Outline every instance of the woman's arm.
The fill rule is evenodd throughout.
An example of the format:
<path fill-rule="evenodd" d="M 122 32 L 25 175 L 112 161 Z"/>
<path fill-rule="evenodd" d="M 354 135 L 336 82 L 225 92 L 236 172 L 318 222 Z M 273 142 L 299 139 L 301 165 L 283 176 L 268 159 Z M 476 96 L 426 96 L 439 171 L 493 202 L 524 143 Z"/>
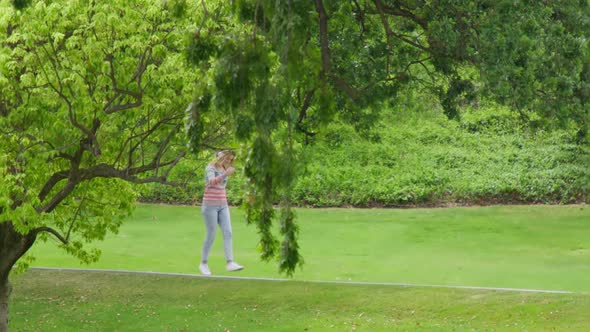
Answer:
<path fill-rule="evenodd" d="M 233 173 L 236 170 L 232 167 L 231 167 L 225 170 L 221 175 L 216 177 L 215 174 L 215 169 L 212 167 L 207 167 L 206 171 L 207 177 L 207 185 L 216 185 L 223 181 L 225 177 L 226 177 Z"/>

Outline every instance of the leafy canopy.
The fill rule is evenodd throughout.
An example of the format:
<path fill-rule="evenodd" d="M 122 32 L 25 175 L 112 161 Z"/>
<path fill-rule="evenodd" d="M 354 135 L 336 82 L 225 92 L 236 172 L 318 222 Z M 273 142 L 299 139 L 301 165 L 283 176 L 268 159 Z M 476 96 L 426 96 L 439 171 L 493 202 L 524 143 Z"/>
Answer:
<path fill-rule="evenodd" d="M 144 0 L 106 1 L 36 1 L 21 10 L 5 1 L 0 2 L 0 33 L 3 37 L 0 46 L 0 218 L 3 231 L 13 229 L 23 236 L 23 243 L 32 244 L 38 236 L 44 241 L 50 233 L 61 240 L 64 249 L 85 262 L 97 260 L 98 250 L 84 250 L 84 244 L 104 237 L 108 231 L 116 232 L 121 222 L 132 210 L 135 195 L 131 183 L 166 182 L 168 173 L 186 154 L 186 139 L 183 131 L 184 111 L 192 96 L 192 84 L 197 78 L 197 71 L 188 67 L 183 52 L 186 31 L 196 28 L 180 10 L 196 9 L 186 2 L 157 2 Z M 14 244 L 2 242 L 2 251 Z"/>
<path fill-rule="evenodd" d="M 297 229 L 288 197 L 301 164 L 300 145 L 305 144 L 327 123 L 335 119 L 352 123 L 362 133 L 379 119 L 379 109 L 388 104 L 396 105 L 400 91 L 410 88 L 436 95 L 449 118 L 459 118 L 458 104 L 484 98 L 506 105 L 523 117 L 541 118 L 540 124 L 549 127 L 559 125 L 577 128 L 581 137 L 586 136 L 590 121 L 588 108 L 590 55 L 588 37 L 590 30 L 590 4 L 586 1 L 488 1 L 408 0 L 402 1 L 364 0 L 341 1 L 255 0 L 238 0 L 227 3 L 203 4 L 205 28 L 189 38 L 187 58 L 204 73 L 205 79 L 197 83 L 197 93 L 194 103 L 191 142 L 196 146 L 202 140 L 198 134 L 202 117 L 228 119 L 227 130 L 248 148 L 246 172 L 251 184 L 247 203 L 248 219 L 258 224 L 262 236 L 260 245 L 265 258 L 279 256 L 280 268 L 291 273 L 300 260 L 296 238 Z M 269 230 L 274 216 L 273 202 L 284 207 L 280 220 L 283 239 L 280 247 Z"/>

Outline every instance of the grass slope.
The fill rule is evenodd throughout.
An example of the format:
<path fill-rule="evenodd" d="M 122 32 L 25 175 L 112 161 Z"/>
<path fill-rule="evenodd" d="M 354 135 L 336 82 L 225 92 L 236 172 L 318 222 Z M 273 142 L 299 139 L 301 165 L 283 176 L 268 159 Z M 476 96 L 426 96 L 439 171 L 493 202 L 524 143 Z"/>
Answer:
<path fill-rule="evenodd" d="M 30 271 L 15 279 L 15 289 L 11 303 L 11 328 L 15 331 L 266 331 L 539 331 L 589 331 L 590 294 L 543 294 L 428 288 L 416 288 L 257 281 L 129 275 L 124 274 Z"/>
<path fill-rule="evenodd" d="M 303 268 L 296 271 L 295 280 L 333 280 L 477 286 L 581 291 L 590 292 L 590 208 L 586 206 L 497 206 L 497 207 L 434 209 L 303 209 L 297 210 L 301 231 L 300 238 L 301 252 L 305 260 Z M 103 251 L 102 260 L 88 267 L 95 268 L 196 273 L 204 231 L 199 207 L 140 205 L 131 219 L 124 223 L 118 234 L 108 236 L 104 242 L 97 244 Z M 255 226 L 245 226 L 241 211 L 233 208 L 234 246 L 236 260 L 247 267 L 237 275 L 257 277 L 280 277 L 275 264 L 260 262 L 256 248 L 258 237 Z M 35 246 L 33 252 L 37 258 L 33 266 L 80 267 L 79 263 L 57 248 L 52 241 Z M 211 270 L 218 275 L 230 275 L 224 269 L 224 263 L 221 234 L 217 235 L 210 260 Z"/>

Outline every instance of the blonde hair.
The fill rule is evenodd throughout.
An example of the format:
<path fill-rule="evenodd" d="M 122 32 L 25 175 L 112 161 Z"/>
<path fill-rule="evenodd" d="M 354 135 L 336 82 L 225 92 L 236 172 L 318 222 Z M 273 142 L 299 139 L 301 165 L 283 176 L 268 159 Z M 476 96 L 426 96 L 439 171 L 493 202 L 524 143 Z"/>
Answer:
<path fill-rule="evenodd" d="M 234 158 L 231 159 L 235 158 L 235 154 L 234 151 L 230 150 L 221 150 L 216 153 L 216 160 L 218 161 L 222 159 L 224 157 L 228 155 L 230 155 Z"/>

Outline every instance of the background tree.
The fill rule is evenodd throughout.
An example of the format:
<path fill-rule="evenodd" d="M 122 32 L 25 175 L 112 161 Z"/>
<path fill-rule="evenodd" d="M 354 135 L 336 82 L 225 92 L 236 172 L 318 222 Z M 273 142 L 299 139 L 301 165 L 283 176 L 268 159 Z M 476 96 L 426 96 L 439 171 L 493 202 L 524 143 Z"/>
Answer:
<path fill-rule="evenodd" d="M 231 129 L 239 141 L 246 142 L 249 149 L 245 172 L 251 182 L 247 201 L 247 219 L 256 222 L 260 230 L 263 258 L 279 257 L 280 268 L 291 273 L 300 260 L 296 238 L 297 229 L 291 209 L 289 194 L 300 166 L 299 145 L 307 143 L 323 125 L 334 119 L 352 123 L 359 131 L 365 131 L 379 119 L 379 110 L 385 105 L 395 105 L 403 88 L 419 89 L 438 96 L 445 113 L 450 119 L 459 117 L 457 105 L 462 102 L 485 98 L 508 106 L 531 124 L 545 127 L 568 126 L 578 130 L 579 143 L 586 139 L 590 121 L 588 103 L 590 84 L 588 77 L 589 59 L 590 6 L 588 1 L 420 1 L 353 0 L 349 1 L 237 0 L 214 10 L 237 22 L 231 25 L 212 23 L 214 33 L 193 35 L 189 45 L 189 59 L 205 73 L 207 80 L 199 81 L 192 114 L 194 133 L 199 133 L 199 117 L 206 116 L 231 119 Z M 273 201 L 284 207 L 279 223 L 283 238 L 280 248 L 270 229 L 274 216 Z M 199 143 L 199 134 L 190 136 L 193 142 Z"/>
<path fill-rule="evenodd" d="M 15 10 L 6 0 L 0 3 L 0 96 L 0 331 L 6 331 L 8 318 L 9 274 L 17 261 L 22 258 L 36 241 L 46 241 L 50 236 L 58 239 L 63 249 L 85 262 L 96 261 L 100 251 L 84 249 L 87 243 L 104 238 L 107 232 L 116 232 L 123 219 L 131 212 L 135 197 L 132 183 L 167 182 L 168 173 L 187 153 L 184 125 L 185 110 L 191 99 L 192 83 L 198 76 L 195 70 L 187 68 L 183 53 L 184 36 L 191 23 L 180 14 L 191 6 L 186 2 L 113 1 L 39 1 L 22 10 Z M 206 125 L 202 144 L 212 144 L 216 136 L 215 123 L 210 123 L 211 131 Z"/>

